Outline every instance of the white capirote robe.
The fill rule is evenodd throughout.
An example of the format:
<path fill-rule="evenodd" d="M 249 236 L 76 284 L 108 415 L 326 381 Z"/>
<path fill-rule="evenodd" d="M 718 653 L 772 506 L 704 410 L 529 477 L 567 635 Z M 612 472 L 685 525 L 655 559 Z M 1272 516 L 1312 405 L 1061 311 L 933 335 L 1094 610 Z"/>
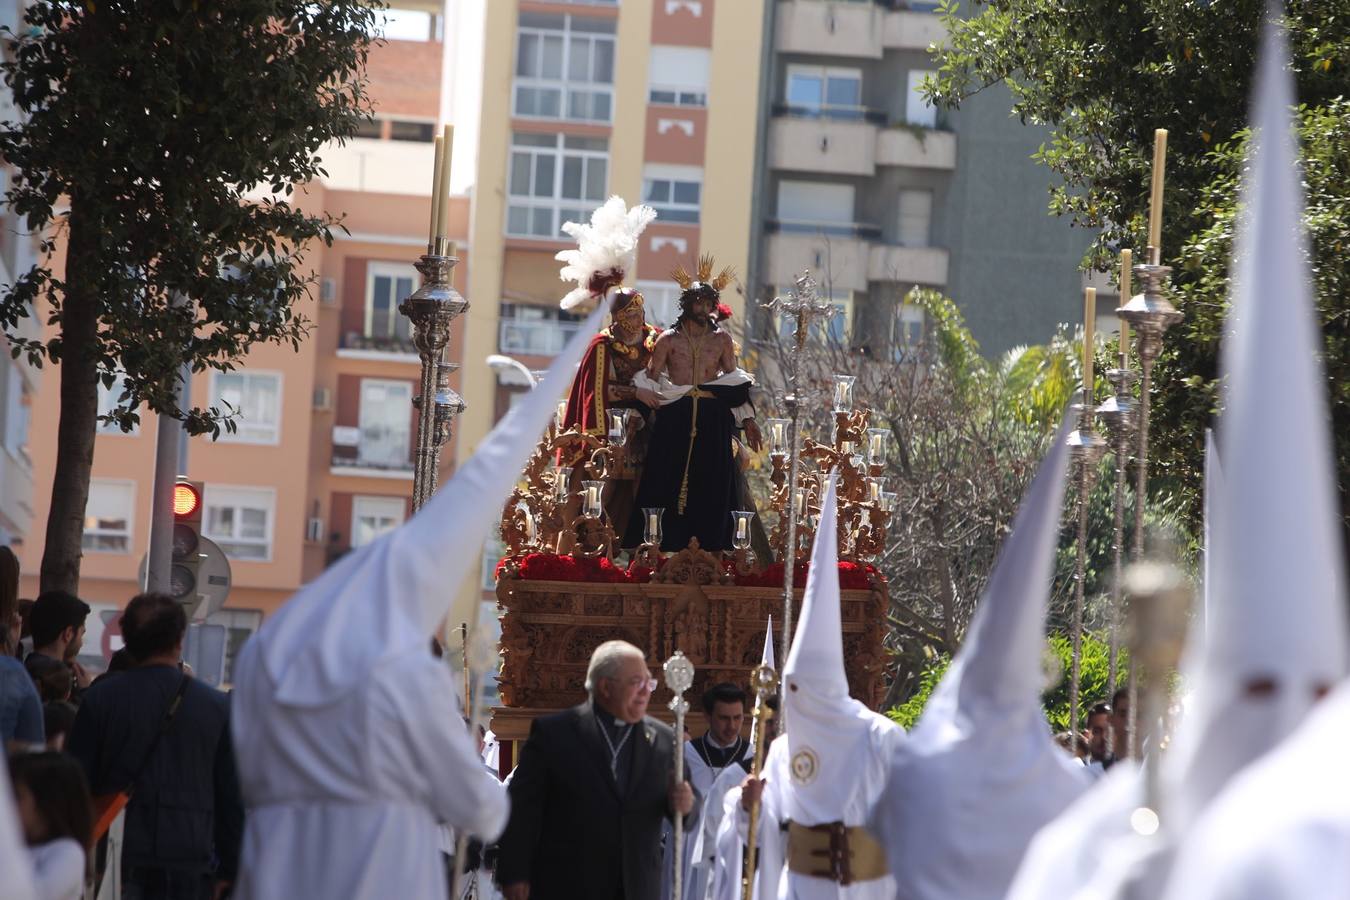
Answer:
<path fill-rule="evenodd" d="M 1345 683 L 1321 702 L 1301 727 L 1280 746 L 1236 778 L 1199 819 L 1182 844 L 1163 896 L 1166 900 L 1296 900 L 1317 897 L 1350 897 L 1350 783 L 1333 758 L 1350 740 L 1350 683 Z"/>
<path fill-rule="evenodd" d="M 757 900 L 891 900 L 896 896 L 896 879 L 892 875 L 843 887 L 830 880 L 790 872 L 787 867 L 787 832 L 783 826 L 789 819 L 789 742 L 781 737 L 770 745 L 764 767 L 765 788 L 761 800 L 758 846 L 758 873 L 754 895 Z M 888 764 L 898 745 L 906 739 L 905 731 L 877 715 L 863 750 L 847 769 L 822 771 L 817 777 L 828 780 L 837 793 L 836 814 L 846 826 L 864 826 L 885 784 Z M 736 814 L 740 831 L 748 827 L 748 813 L 740 809 L 738 796 L 735 809 L 724 808 L 728 816 Z M 822 824 L 817 822 L 803 822 L 807 825 Z"/>
<path fill-rule="evenodd" d="M 358 688 L 325 706 L 288 708 L 272 704 L 273 687 L 261 668 L 237 689 L 257 694 L 237 698 L 245 709 L 269 709 L 269 715 L 236 716 L 233 725 L 246 810 L 242 859 L 233 897 L 252 900 L 310 897 L 376 898 L 443 898 L 448 892 L 438 838 L 440 822 L 495 840 L 506 824 L 508 803 L 502 786 L 483 768 L 454 701 L 459 691 L 450 669 L 426 652 L 393 659 L 376 668 Z M 251 668 L 256 664 L 249 644 L 238 664 Z"/>

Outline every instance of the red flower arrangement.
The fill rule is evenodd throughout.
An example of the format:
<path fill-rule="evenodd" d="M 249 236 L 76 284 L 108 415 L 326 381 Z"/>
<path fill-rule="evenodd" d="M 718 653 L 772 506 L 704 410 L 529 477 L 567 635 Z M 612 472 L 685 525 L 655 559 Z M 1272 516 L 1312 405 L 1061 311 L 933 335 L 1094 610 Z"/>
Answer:
<path fill-rule="evenodd" d="M 551 554 L 530 553 L 519 562 L 519 578 L 526 580 L 595 583 L 648 583 L 651 579 L 653 569 L 631 563 L 626 570 L 615 565 L 606 558 L 576 558 Z M 744 575 L 734 574 L 732 559 L 723 562 L 725 570 L 733 573 L 735 585 L 746 587 L 781 587 L 783 583 L 783 563 L 775 563 L 761 572 Z M 838 564 L 841 590 L 866 590 L 870 588 L 870 577 L 878 571 L 871 565 L 844 561 Z M 804 589 L 809 573 L 809 562 L 801 561 L 795 565 L 794 586 Z M 497 564 L 496 575 L 500 579 L 506 558 Z"/>

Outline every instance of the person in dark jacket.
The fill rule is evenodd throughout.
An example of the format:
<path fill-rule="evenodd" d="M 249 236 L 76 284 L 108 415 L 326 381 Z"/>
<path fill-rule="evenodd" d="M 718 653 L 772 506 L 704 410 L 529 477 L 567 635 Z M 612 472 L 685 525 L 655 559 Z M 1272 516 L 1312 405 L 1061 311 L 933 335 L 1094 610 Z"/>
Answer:
<path fill-rule="evenodd" d="M 585 704 L 535 720 L 509 787 L 511 810 L 507 828 L 499 842 L 496 875 L 507 900 L 656 900 L 661 890 L 662 821 L 683 814 L 687 834 L 694 823 L 697 795 L 687 780 L 673 784 L 674 736 L 672 728 L 644 714 L 655 684 L 641 650 L 623 641 L 610 641 L 599 646 L 591 657 L 586 683 L 591 699 Z"/>
<path fill-rule="evenodd" d="M 228 696 L 186 675 L 180 665 L 187 622 L 182 606 L 165 595 L 151 593 L 132 598 L 121 618 L 121 633 L 137 665 L 88 689 L 67 741 L 67 749 L 84 767 L 94 796 L 115 793 L 133 786 L 124 828 L 123 870 L 124 900 L 199 900 L 222 895 L 236 873 L 243 825 L 243 810 L 230 735 Z M 166 712 L 176 703 L 176 710 L 166 723 Z"/>

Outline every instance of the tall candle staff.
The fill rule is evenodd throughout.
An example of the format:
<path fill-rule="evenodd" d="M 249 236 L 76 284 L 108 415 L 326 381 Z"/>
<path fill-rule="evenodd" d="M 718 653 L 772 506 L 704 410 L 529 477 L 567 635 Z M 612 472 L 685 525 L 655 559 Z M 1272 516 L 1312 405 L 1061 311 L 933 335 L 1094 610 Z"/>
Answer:
<path fill-rule="evenodd" d="M 1120 642 L 1120 626 L 1124 547 L 1124 498 L 1130 447 L 1135 434 L 1137 414 L 1137 405 L 1132 396 L 1132 388 L 1137 376 L 1130 367 L 1129 354 L 1130 338 L 1128 321 L 1122 318 L 1120 322 L 1118 365 L 1108 370 L 1107 377 L 1114 389 L 1114 394 L 1098 407 L 1097 414 L 1106 424 L 1109 441 L 1115 460 L 1115 488 L 1113 502 L 1113 572 L 1110 605 L 1107 695 L 1113 696 L 1116 688 Z M 1121 299 L 1127 303 L 1131 292 L 1132 250 L 1121 250 L 1119 283 Z"/>
<path fill-rule="evenodd" d="M 1142 554 L 1147 490 L 1151 380 L 1153 365 L 1161 351 L 1164 332 L 1183 318 L 1164 295 L 1172 269 L 1161 264 L 1161 220 L 1167 131 L 1159 128 L 1155 133 L 1155 141 L 1150 208 L 1148 259 L 1146 263 L 1134 266 L 1133 273 L 1143 283 L 1143 293 L 1132 298 L 1116 311 L 1118 316 L 1130 324 L 1137 333 L 1141 374 L 1137 432 L 1138 436 L 1134 520 L 1131 559 L 1138 560 Z M 1137 682 L 1132 670 L 1129 677 L 1130 704 L 1127 730 L 1130 757 L 1137 757 Z"/>
<path fill-rule="evenodd" d="M 1085 588 L 1089 501 L 1099 462 L 1106 449 L 1106 442 L 1092 429 L 1095 412 L 1093 367 L 1095 344 L 1095 318 L 1096 292 L 1094 288 L 1086 288 L 1084 298 L 1084 328 L 1082 352 L 1082 402 L 1075 407 L 1078 414 L 1078 427 L 1068 438 L 1078 490 L 1078 524 L 1074 598 L 1071 635 L 1072 646 L 1070 681 L 1070 728 L 1077 731 L 1078 723 L 1083 621 L 1085 601 Z"/>
<path fill-rule="evenodd" d="M 690 705 L 682 695 L 693 685 L 694 667 L 682 651 L 677 650 L 663 665 L 666 686 L 673 692 L 669 707 L 675 715 L 674 730 L 674 783 L 678 785 L 684 780 L 683 765 L 684 758 L 683 747 L 684 719 Z M 683 816 L 677 813 L 673 818 L 674 838 L 673 848 L 674 866 L 672 897 L 682 897 L 683 851 Z"/>
<path fill-rule="evenodd" d="M 436 489 L 441 447 L 449 441 L 452 419 L 464 409 L 463 399 L 449 387 L 449 376 L 454 367 L 443 360 L 452 321 L 468 309 L 469 303 L 452 287 L 452 271 L 457 262 L 454 247 L 446 235 L 448 211 L 448 189 L 453 129 L 447 125 L 436 143 L 433 195 L 427 252 L 414 265 L 424 278 L 421 286 L 400 304 L 399 311 L 411 320 L 413 342 L 418 351 L 421 365 L 420 394 L 412 403 L 419 413 L 413 487 L 413 510 L 419 509 Z"/>

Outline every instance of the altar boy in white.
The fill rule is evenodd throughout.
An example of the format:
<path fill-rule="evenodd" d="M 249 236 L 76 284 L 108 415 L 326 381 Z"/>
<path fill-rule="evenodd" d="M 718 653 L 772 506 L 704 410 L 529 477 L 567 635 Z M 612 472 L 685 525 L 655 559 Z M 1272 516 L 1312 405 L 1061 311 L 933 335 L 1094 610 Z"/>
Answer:
<path fill-rule="evenodd" d="M 832 476 L 824 498 L 801 615 L 783 673 L 780 695 L 785 718 L 785 735 L 770 746 L 763 782 L 755 895 L 760 900 L 892 900 L 897 889 L 881 847 L 863 826 L 884 785 L 888 764 L 905 735 L 898 725 L 849 696 L 844 665 L 837 553 L 835 484 Z"/>

